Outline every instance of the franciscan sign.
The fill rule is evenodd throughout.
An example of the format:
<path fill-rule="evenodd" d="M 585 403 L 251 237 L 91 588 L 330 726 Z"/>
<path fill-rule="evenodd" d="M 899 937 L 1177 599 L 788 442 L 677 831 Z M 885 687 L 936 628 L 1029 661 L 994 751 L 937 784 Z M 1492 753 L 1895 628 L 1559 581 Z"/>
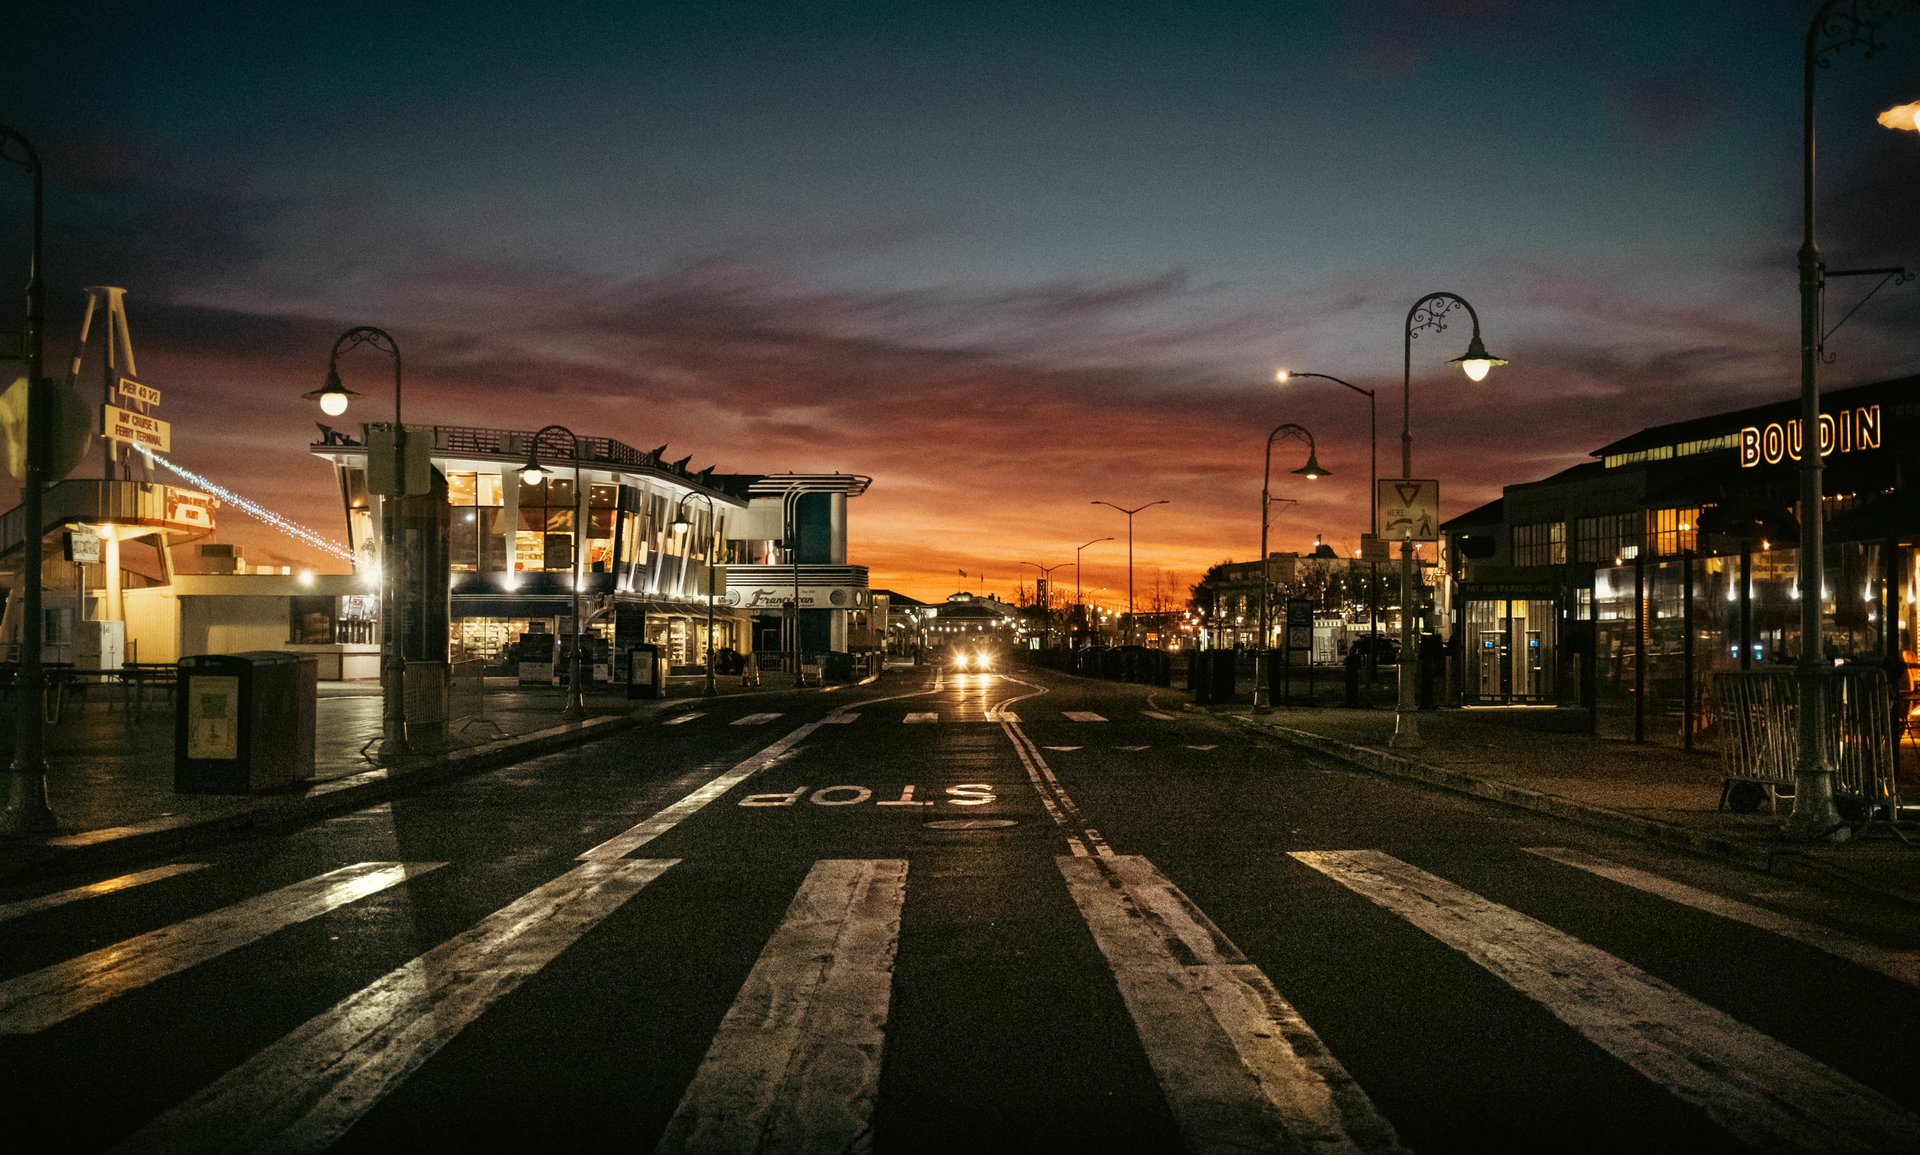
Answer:
<path fill-rule="evenodd" d="M 1879 404 L 1840 411 L 1836 414 L 1824 413 L 1819 416 L 1820 453 L 1823 458 L 1836 452 L 1847 453 L 1859 450 L 1878 450 L 1881 443 L 1881 413 Z M 1788 459 L 1800 461 L 1803 442 L 1800 420 L 1790 420 L 1743 428 L 1739 434 L 1739 464 L 1743 469 L 1763 464 L 1774 465 Z"/>

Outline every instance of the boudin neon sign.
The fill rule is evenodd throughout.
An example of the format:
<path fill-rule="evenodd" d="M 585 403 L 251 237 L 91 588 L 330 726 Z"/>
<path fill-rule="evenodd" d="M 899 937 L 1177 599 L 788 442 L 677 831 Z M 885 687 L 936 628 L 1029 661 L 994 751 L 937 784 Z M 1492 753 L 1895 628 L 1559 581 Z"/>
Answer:
<path fill-rule="evenodd" d="M 1824 413 L 1819 416 L 1820 455 L 1824 458 L 1836 452 L 1847 453 L 1859 450 L 1878 450 L 1881 443 L 1881 414 L 1879 404 L 1840 411 L 1836 414 Z M 1743 428 L 1739 435 L 1739 463 L 1742 468 L 1778 464 L 1785 460 L 1800 461 L 1802 448 L 1801 421 L 1791 420 Z"/>

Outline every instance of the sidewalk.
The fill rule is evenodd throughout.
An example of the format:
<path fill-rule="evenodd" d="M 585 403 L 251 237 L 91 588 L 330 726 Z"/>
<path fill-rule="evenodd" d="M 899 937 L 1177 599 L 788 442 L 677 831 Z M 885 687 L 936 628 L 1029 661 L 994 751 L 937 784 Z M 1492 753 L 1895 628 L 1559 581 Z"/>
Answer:
<path fill-rule="evenodd" d="M 0 883 L 31 876 L 106 868 L 143 857 L 176 853 L 248 829 L 298 824 L 365 806 L 448 779 L 594 740 L 666 712 L 698 708 L 704 686 L 700 677 L 673 677 L 663 699 L 628 699 L 625 685 L 589 687 L 583 695 L 587 717 L 570 723 L 562 719 L 563 695 L 559 687 L 519 686 L 512 678 L 487 678 L 483 720 L 452 727 L 445 752 L 380 757 L 381 697 L 376 683 L 321 682 L 316 707 L 316 772 L 311 783 L 254 794 L 185 793 L 174 790 L 175 713 L 167 703 L 151 703 L 135 712 L 117 691 L 68 703 L 47 731 L 48 799 L 59 828 L 50 834 L 0 838 Z M 720 695 L 778 691 L 776 684 L 747 689 L 735 675 L 715 680 Z"/>
<path fill-rule="evenodd" d="M 1845 842 L 1793 843 L 1780 837 L 1792 800 L 1781 799 L 1778 812 L 1737 813 L 1720 809 L 1722 766 L 1719 754 L 1556 731 L 1568 721 L 1561 711 L 1533 709 L 1426 710 L 1416 716 L 1421 748 L 1392 749 L 1393 709 L 1285 708 L 1255 716 L 1247 705 L 1204 707 L 1256 730 L 1362 768 L 1432 784 L 1810 882 L 1862 890 L 1902 904 L 1920 906 L 1920 815 L 1909 811 L 1910 825 L 1867 824 Z M 1920 802 L 1920 753 L 1910 742 L 1903 747 L 1901 793 L 1909 807 Z"/>

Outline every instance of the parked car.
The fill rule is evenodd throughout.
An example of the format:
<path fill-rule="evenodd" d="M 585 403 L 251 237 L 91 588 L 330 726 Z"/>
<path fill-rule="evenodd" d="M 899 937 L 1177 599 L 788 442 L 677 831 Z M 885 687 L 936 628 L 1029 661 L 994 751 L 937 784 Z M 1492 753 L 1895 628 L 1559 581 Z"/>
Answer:
<path fill-rule="evenodd" d="M 1356 638 L 1350 643 L 1349 654 L 1359 656 L 1363 661 L 1371 659 L 1376 667 L 1397 665 L 1399 643 L 1386 634 L 1366 634 Z"/>

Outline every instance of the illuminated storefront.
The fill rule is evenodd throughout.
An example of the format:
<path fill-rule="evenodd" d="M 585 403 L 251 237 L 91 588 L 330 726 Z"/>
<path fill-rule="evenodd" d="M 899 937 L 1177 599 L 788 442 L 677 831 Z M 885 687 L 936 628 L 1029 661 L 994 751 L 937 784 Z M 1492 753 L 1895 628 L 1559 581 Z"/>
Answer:
<path fill-rule="evenodd" d="M 602 678 L 617 670 L 617 656 L 638 643 L 658 646 L 672 668 L 705 667 L 711 622 L 713 652 L 722 659 L 761 650 L 772 663 L 788 651 L 797 589 L 801 639 L 808 655 L 847 650 L 849 613 L 867 606 L 866 569 L 845 564 L 846 497 L 863 492 L 868 479 L 844 475 L 720 475 L 661 460 L 664 448 L 644 453 L 612 439 L 581 436 L 575 453 L 556 458 L 546 440 L 539 458 L 550 469 L 531 483 L 521 476 L 537 433 L 444 426 L 412 426 L 408 437 L 430 439 L 433 499 L 402 517 L 423 518 L 423 538 L 435 538 L 444 512 L 447 643 L 452 660 L 481 659 L 496 673 L 564 651 L 575 600 L 575 572 L 586 655 Z M 337 467 L 353 554 L 371 569 L 380 550 L 379 503 L 368 500 L 367 445 L 332 429 L 311 451 Z M 421 616 L 434 616 L 430 589 Z"/>
<path fill-rule="evenodd" d="M 1804 449 L 1796 399 L 1643 430 L 1593 452 L 1595 460 L 1537 482 L 1507 487 L 1501 499 L 1444 525 L 1453 566 L 1454 678 L 1462 705 L 1564 704 L 1593 707 L 1597 730 L 1638 739 L 1692 745 L 1712 721 L 1711 676 L 1715 671 L 1794 662 L 1799 657 L 1797 462 Z M 1907 490 L 1920 457 L 1920 376 L 1826 392 L 1819 435 L 1825 470 L 1825 655 L 1834 661 L 1883 666 L 1896 687 L 1907 686 L 1920 627 L 1914 545 L 1920 540 L 1920 505 Z"/>

